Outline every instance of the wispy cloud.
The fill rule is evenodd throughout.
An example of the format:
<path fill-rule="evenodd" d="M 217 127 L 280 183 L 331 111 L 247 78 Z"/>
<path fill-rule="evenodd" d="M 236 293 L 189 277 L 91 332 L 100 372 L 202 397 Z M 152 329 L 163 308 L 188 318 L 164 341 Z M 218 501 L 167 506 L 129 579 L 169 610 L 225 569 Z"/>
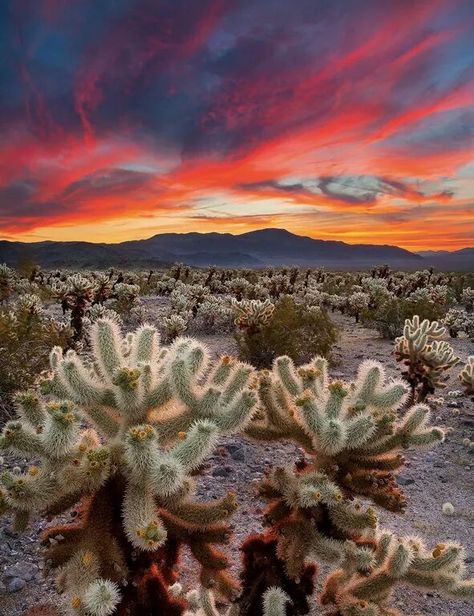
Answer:
<path fill-rule="evenodd" d="M 474 176 L 464 171 L 472 158 L 474 110 L 474 80 L 471 3 L 467 0 L 398 3 L 297 0 L 291 4 L 280 0 L 205 0 L 191 3 L 184 0 L 119 0 L 113 3 L 24 0 L 0 5 L 0 51 L 2 55 L 0 119 L 0 231 L 3 237 L 23 239 L 73 237 L 114 241 L 163 231 L 192 229 L 241 231 L 264 226 L 280 226 L 317 237 L 396 244 L 412 248 L 467 245 L 473 235 Z"/>

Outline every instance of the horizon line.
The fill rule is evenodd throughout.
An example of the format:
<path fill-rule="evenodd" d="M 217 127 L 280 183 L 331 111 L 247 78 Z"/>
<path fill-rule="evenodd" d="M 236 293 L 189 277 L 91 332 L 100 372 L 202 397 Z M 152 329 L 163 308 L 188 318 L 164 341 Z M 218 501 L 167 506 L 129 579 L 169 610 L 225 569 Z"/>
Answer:
<path fill-rule="evenodd" d="M 96 245 L 119 245 L 136 241 L 146 241 L 158 236 L 169 235 L 189 235 L 191 234 L 205 236 L 207 235 L 234 236 L 248 235 L 264 231 L 283 231 L 296 237 L 304 238 L 322 242 L 334 242 L 354 246 L 366 246 L 395 247 L 417 255 L 423 253 L 429 252 L 438 253 L 452 253 L 471 248 L 474 248 L 472 245 L 468 245 L 450 250 L 450 249 L 425 248 L 417 250 L 406 248 L 397 244 L 356 242 L 354 243 L 344 240 L 338 239 L 323 239 L 306 235 L 301 235 L 288 230 L 282 227 L 261 227 L 263 228 L 239 232 L 230 232 L 210 231 L 206 232 L 196 231 L 167 231 L 153 234 L 153 235 L 126 240 L 106 242 L 102 241 L 94 241 L 79 239 L 74 240 L 36 239 L 30 241 L 13 239 L 9 237 L 0 236 L 0 240 L 11 243 L 24 244 L 61 243 L 61 244 L 84 243 Z"/>

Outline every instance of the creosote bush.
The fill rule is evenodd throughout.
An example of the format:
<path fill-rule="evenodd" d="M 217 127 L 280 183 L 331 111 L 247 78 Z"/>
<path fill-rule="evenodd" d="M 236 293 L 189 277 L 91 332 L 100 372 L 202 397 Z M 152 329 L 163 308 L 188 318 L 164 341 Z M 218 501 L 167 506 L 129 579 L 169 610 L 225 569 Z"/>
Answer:
<path fill-rule="evenodd" d="M 368 308 L 362 311 L 362 321 L 367 327 L 372 327 L 381 334 L 382 337 L 393 340 L 398 336 L 402 335 L 405 321 L 417 314 L 421 319 L 436 320 L 442 318 L 445 313 L 442 306 L 423 299 L 414 300 L 409 298 L 389 297 L 380 304 L 372 308 Z"/>
<path fill-rule="evenodd" d="M 242 326 L 242 316 L 238 315 L 236 323 L 237 329 L 235 336 L 239 349 L 239 355 L 242 360 L 250 363 L 257 368 L 269 368 L 276 357 L 283 355 L 289 355 L 297 364 L 307 361 L 314 355 L 330 356 L 331 349 L 337 338 L 337 329 L 325 311 L 317 307 L 307 307 L 303 304 L 298 304 L 291 296 L 283 296 L 275 305 L 269 316 L 263 309 L 261 320 L 253 319 L 247 326 L 248 317 Z M 263 306 L 274 306 L 268 302 L 260 302 Z"/>
<path fill-rule="evenodd" d="M 53 345 L 67 346 L 72 336 L 69 328 L 44 314 L 40 299 L 34 295 L 23 295 L 10 304 L 0 305 L 0 399 L 4 406 L 4 413 L 8 414 L 12 408 L 11 399 L 15 391 L 33 385 L 42 371 L 48 368 L 48 359 L 50 350 Z M 0 408 L 0 419 L 3 412 Z"/>

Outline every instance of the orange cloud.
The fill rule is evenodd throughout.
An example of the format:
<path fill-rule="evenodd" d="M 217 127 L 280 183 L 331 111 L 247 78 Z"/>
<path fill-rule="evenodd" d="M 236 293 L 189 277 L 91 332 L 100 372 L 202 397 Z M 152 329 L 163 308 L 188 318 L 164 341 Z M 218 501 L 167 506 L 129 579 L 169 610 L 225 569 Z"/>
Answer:
<path fill-rule="evenodd" d="M 392 243 L 409 248 L 462 247 L 472 243 L 474 197 L 470 130 L 474 100 L 473 74 L 465 62 L 470 29 L 461 1 L 397 3 L 386 8 L 374 1 L 361 16 L 348 8 L 342 15 L 329 2 L 328 14 L 306 23 L 297 11 L 284 6 L 273 14 L 266 0 L 247 6 L 215 0 L 167 7 L 149 0 L 139 0 L 110 17 L 106 6 L 75 7 L 85 22 L 91 19 L 91 40 L 77 40 L 76 25 L 68 22 L 68 12 L 58 0 L 41 0 L 38 10 L 16 15 L 15 32 L 16 82 L 0 119 L 0 228 L 4 236 L 27 240 L 54 237 L 115 241 L 147 236 L 162 230 L 218 229 L 237 232 L 268 226 L 282 226 L 301 234 L 355 242 Z M 31 41 L 19 34 L 36 30 L 25 19 L 38 13 L 46 30 Z M 62 34 L 63 39 L 52 66 L 48 64 L 55 50 L 41 47 Z"/>

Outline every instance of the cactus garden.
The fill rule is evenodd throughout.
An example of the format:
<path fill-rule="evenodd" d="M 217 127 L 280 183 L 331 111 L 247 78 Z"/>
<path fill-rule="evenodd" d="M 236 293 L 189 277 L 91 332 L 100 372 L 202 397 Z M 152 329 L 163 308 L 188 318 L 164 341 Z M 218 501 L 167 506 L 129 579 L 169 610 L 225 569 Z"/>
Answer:
<path fill-rule="evenodd" d="M 0 266 L 1 427 L 0 512 L 0 614 L 7 616 L 160 616 L 409 616 L 434 614 L 468 616 L 474 608 L 473 550 L 474 354 L 473 275 L 423 271 L 404 273 L 383 267 L 363 272 L 341 273 L 315 269 L 198 269 L 179 264 L 158 270 L 48 271 L 37 268 L 27 276 L 5 265 Z"/>

